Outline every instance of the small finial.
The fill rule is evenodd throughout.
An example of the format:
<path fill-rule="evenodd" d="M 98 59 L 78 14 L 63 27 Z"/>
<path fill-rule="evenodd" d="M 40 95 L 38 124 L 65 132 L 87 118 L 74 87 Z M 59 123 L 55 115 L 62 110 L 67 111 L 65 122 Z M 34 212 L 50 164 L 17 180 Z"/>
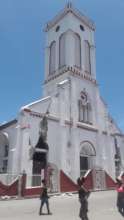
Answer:
<path fill-rule="evenodd" d="M 69 1 L 69 3 L 68 1 L 66 7 L 68 8 L 72 8 L 72 2 Z"/>

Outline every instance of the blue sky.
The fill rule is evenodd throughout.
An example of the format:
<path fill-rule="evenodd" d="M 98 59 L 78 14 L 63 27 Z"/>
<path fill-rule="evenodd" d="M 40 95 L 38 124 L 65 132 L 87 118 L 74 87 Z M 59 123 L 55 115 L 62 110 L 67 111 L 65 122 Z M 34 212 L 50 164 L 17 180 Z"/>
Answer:
<path fill-rule="evenodd" d="M 0 0 L 0 123 L 14 119 L 18 114 L 20 107 L 42 97 L 42 84 L 44 76 L 44 48 L 45 34 L 43 31 L 44 24 L 56 15 L 64 6 L 67 1 L 65 0 Z M 96 23 L 96 35 L 95 33 L 96 46 L 97 82 L 98 80 L 101 95 L 108 105 L 109 111 L 120 127 L 124 132 L 124 102 L 123 98 L 124 94 L 124 22 L 124 0 L 73 0 L 74 6 L 78 8 L 82 12 L 91 18 Z"/>

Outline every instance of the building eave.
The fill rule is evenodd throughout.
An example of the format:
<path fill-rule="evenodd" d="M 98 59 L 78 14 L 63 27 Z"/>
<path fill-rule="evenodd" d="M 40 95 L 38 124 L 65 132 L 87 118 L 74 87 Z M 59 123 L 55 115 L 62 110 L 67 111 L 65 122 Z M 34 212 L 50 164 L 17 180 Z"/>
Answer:
<path fill-rule="evenodd" d="M 8 127 L 17 123 L 17 119 L 14 119 L 4 124 L 0 125 L 0 130 L 2 130 Z"/>
<path fill-rule="evenodd" d="M 45 102 L 51 99 L 51 96 L 48 96 L 43 98 L 28 104 L 22 107 L 21 106 L 21 111 L 24 111 L 22 110 L 27 109 L 41 102 Z"/>
<path fill-rule="evenodd" d="M 67 5 L 64 9 L 49 22 L 46 25 L 44 29 L 45 32 L 49 31 L 53 26 L 54 26 L 69 13 L 71 13 L 76 17 L 87 26 L 93 30 L 94 32 L 95 28 L 95 25 L 93 21 L 83 14 L 78 10 L 73 7 L 71 3 L 70 6 L 68 3 Z"/>
<path fill-rule="evenodd" d="M 122 133 L 111 133 L 111 136 L 115 137 L 116 136 L 123 137 L 124 139 L 124 134 Z"/>
<path fill-rule="evenodd" d="M 115 126 L 118 131 L 119 132 L 114 133 L 117 134 L 122 134 L 122 132 L 120 128 L 118 126 L 116 122 L 110 114 L 109 113 L 108 117 L 111 122 L 112 120 L 112 122 Z"/>

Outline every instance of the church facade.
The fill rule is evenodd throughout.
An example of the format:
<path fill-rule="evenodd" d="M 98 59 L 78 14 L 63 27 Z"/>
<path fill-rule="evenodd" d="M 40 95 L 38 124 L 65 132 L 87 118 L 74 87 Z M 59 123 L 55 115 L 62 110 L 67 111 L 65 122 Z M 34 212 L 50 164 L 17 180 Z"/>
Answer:
<path fill-rule="evenodd" d="M 54 174 L 53 183 L 59 190 L 59 173 L 61 169 L 74 183 L 78 177 L 86 174 L 88 170 L 92 170 L 96 171 L 93 176 L 94 188 L 104 188 L 105 180 L 104 171 L 108 173 L 111 178 L 115 179 L 124 168 L 124 136 L 108 112 L 107 106 L 101 97 L 96 77 L 95 44 L 94 39 L 95 25 L 91 20 L 82 14 L 69 3 L 68 3 L 64 9 L 52 20 L 45 27 L 46 38 L 45 65 L 45 78 L 43 88 L 43 98 L 27 105 L 22 107 L 16 119 L 0 126 L 0 166 L 1 176 L 5 173 L 9 173 L 16 175 L 24 171 L 30 176 L 35 175 L 40 175 L 47 166 L 51 167 Z M 35 178 L 33 183 L 29 180 L 29 185 L 35 185 Z"/>

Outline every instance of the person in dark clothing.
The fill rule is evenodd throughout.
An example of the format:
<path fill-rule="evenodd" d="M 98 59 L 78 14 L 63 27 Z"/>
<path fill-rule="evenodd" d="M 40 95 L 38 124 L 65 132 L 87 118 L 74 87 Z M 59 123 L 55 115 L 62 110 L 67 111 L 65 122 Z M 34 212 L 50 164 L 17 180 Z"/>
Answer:
<path fill-rule="evenodd" d="M 83 185 L 85 181 L 85 180 L 84 176 L 82 179 L 78 178 L 77 181 L 79 188 L 78 193 L 79 199 L 80 205 L 81 203 L 80 209 L 79 216 L 81 219 L 82 220 L 88 220 L 87 211 L 88 213 L 88 198 L 90 194 L 90 193 Z"/>
<path fill-rule="evenodd" d="M 39 214 L 40 215 L 44 214 L 42 212 L 42 210 L 45 203 L 46 205 L 48 214 L 53 214 L 50 212 L 49 203 L 49 197 L 47 191 L 47 189 L 45 181 L 46 180 L 42 180 L 43 188 L 42 186 L 42 191 L 40 196 L 41 202 Z"/>
<path fill-rule="evenodd" d="M 118 178 L 116 178 L 117 183 L 116 181 L 117 185 L 117 206 L 118 210 L 123 217 L 124 217 L 124 184 L 122 180 Z"/>

